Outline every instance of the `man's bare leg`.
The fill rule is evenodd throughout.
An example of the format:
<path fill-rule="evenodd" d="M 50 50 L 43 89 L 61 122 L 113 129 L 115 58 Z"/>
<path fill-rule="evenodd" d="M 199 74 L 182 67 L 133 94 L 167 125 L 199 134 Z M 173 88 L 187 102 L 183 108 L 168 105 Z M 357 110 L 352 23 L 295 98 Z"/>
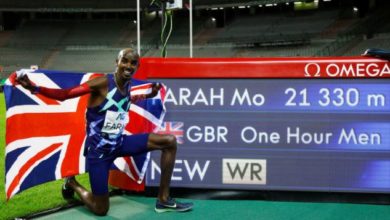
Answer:
<path fill-rule="evenodd" d="M 83 187 L 83 186 L 78 183 L 74 177 L 71 177 L 66 179 L 65 187 L 71 187 L 76 193 L 79 197 L 80 199 L 87 207 L 89 209 L 95 214 L 101 216 L 102 216 L 106 215 L 109 209 L 109 194 L 99 196 L 95 195 L 94 195 Z"/>

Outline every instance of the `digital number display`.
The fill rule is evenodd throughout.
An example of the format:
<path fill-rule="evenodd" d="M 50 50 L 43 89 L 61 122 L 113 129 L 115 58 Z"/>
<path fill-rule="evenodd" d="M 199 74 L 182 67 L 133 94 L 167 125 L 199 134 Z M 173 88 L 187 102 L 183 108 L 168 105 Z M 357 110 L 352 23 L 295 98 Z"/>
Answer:
<path fill-rule="evenodd" d="M 179 142 L 178 154 L 172 179 L 172 186 L 203 188 L 294 190 L 338 191 L 349 192 L 390 192 L 390 79 L 190 79 L 164 79 L 160 81 L 167 85 L 166 100 L 167 114 L 162 132 L 175 134 Z M 160 169 L 159 164 L 159 155 L 153 154 L 147 177 L 147 185 L 158 185 Z"/>

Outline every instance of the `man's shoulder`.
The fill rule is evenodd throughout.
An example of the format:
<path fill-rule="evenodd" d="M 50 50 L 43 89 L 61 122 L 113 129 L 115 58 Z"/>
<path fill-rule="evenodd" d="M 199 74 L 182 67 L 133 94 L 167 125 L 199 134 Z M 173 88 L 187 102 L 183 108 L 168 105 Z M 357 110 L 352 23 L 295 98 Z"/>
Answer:
<path fill-rule="evenodd" d="M 90 80 L 93 81 L 91 80 L 102 82 L 109 80 L 107 79 L 111 77 L 110 76 L 109 74 L 103 74 L 105 75 L 100 75 L 95 77 Z"/>
<path fill-rule="evenodd" d="M 99 88 L 104 87 L 108 85 L 108 77 L 110 76 L 106 75 L 101 75 L 103 76 L 98 76 L 89 80 L 88 83 L 90 87 L 95 87 L 95 88 L 99 87 L 101 87 Z"/>

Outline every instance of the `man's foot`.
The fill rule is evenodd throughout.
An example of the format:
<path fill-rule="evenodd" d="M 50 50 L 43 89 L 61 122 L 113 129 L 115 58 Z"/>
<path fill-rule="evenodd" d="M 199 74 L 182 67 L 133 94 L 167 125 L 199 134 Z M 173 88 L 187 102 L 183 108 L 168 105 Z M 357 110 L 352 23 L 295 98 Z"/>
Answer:
<path fill-rule="evenodd" d="M 193 207 L 193 203 L 181 203 L 174 200 L 176 199 L 169 198 L 168 201 L 164 202 L 160 202 L 158 199 L 156 202 L 155 211 L 159 213 L 172 211 L 181 212 L 185 212 L 191 210 Z"/>
<path fill-rule="evenodd" d="M 73 199 L 74 194 L 74 190 L 70 187 L 69 183 L 73 178 L 74 180 L 74 176 L 70 177 L 67 177 L 63 180 L 65 180 L 63 185 L 62 186 L 62 195 L 64 199 L 68 200 Z"/>

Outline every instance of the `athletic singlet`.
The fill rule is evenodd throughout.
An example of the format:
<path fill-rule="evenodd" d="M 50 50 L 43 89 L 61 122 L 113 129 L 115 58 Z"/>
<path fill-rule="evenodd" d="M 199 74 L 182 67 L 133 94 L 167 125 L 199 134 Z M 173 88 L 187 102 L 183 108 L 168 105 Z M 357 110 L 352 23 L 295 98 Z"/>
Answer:
<path fill-rule="evenodd" d="M 130 81 L 124 86 L 126 89 L 126 95 L 122 95 L 120 91 L 117 89 L 113 74 L 110 74 L 106 76 L 108 80 L 108 92 L 104 101 L 100 105 L 91 108 L 87 108 L 86 117 L 87 124 L 86 129 L 87 136 L 84 154 L 89 158 L 103 158 L 110 155 L 112 152 L 120 146 L 123 140 L 122 134 L 129 120 L 129 116 L 128 112 L 131 104 L 130 97 L 130 90 L 131 86 Z"/>

